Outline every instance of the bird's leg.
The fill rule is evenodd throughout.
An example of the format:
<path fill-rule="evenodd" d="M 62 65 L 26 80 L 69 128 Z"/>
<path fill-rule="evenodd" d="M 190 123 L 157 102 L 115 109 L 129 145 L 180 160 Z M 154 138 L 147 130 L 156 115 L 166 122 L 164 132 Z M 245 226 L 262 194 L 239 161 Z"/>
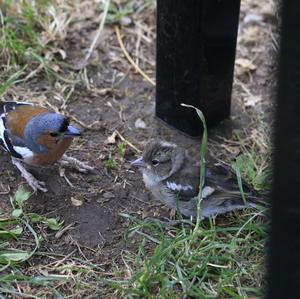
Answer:
<path fill-rule="evenodd" d="M 36 192 L 38 190 L 43 191 L 41 192 L 46 192 L 48 191 L 46 187 L 45 189 L 45 183 L 42 181 L 37 180 L 32 174 L 28 172 L 22 162 L 13 157 L 12 156 L 12 161 L 13 165 L 15 165 L 21 173 L 21 174 L 25 179 L 30 187 Z"/>
<path fill-rule="evenodd" d="M 63 166 L 73 167 L 74 168 L 80 172 L 86 173 L 94 170 L 94 167 L 93 167 L 89 165 L 85 162 L 83 162 L 73 157 L 70 157 L 66 155 L 63 155 L 61 159 L 60 158 L 59 163 Z"/>

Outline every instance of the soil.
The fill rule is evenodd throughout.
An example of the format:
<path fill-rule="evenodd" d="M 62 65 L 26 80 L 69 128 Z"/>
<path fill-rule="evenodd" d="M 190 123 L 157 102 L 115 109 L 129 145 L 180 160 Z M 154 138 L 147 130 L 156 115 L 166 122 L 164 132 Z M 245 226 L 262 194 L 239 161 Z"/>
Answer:
<path fill-rule="evenodd" d="M 107 140 L 116 130 L 131 144 L 141 151 L 151 138 L 169 140 L 187 148 L 197 158 L 199 140 L 190 138 L 169 127 L 154 117 L 155 88 L 141 78 L 125 60 L 116 40 L 112 26 L 108 25 L 87 69 L 88 85 L 82 71 L 77 72 L 70 69 L 60 70 L 67 77 L 72 73 L 83 79 L 72 85 L 60 81 L 50 83 L 41 78 L 28 82 L 12 95 L 14 99 L 22 100 L 21 91 L 25 89 L 34 102 L 50 103 L 54 107 L 61 108 L 61 103 L 54 98 L 55 93 L 63 90 L 63 86 L 74 89 L 62 112 L 85 124 L 83 137 L 74 141 L 67 154 L 86 162 L 95 167 L 95 173 L 83 174 L 71 169 L 65 169 L 65 175 L 72 185 L 62 176 L 58 165 L 44 169 L 31 169 L 32 173 L 39 179 L 45 182 L 49 191 L 45 193 L 39 192 L 31 197 L 26 207 L 27 212 L 36 212 L 43 215 L 58 217 L 66 225 L 73 224 L 60 238 L 50 237 L 46 246 L 54 250 L 59 248 L 60 252 L 69 253 L 78 245 L 84 248 L 84 254 L 91 255 L 100 248 L 102 252 L 97 255 L 102 262 L 114 259 L 120 254 L 120 250 L 126 247 L 123 238 L 130 222 L 119 213 L 130 214 L 142 219 L 146 217 L 170 216 L 170 210 L 153 200 L 144 187 L 140 173 L 130 168 L 130 161 L 136 158 L 140 153 L 127 143 L 124 157 L 118 153 L 118 144 L 123 142 L 117 135 L 115 143 L 107 144 Z M 230 161 L 239 154 L 239 145 L 227 141 L 237 132 L 250 132 L 258 121 L 257 114 L 267 118 L 261 111 L 272 110 L 271 98 L 274 85 L 274 66 L 269 57 L 276 54 L 270 33 L 274 26 L 274 19 L 272 15 L 263 18 L 263 24 L 245 24 L 245 16 L 251 12 L 261 16 L 260 4 L 252 5 L 247 3 L 242 7 L 240 33 L 238 43 L 237 58 L 247 57 L 257 67 L 252 70 L 244 70 L 236 65 L 236 72 L 240 72 L 235 79 L 233 91 L 231 119 L 224 122 L 209 131 L 209 149 L 212 156 Z M 94 20 L 82 22 L 80 32 L 74 24 L 74 31 L 70 30 L 62 48 L 67 52 L 67 62 L 72 66 L 82 58 L 83 52 L 89 45 L 98 23 Z M 4 153 L 0 153 L 0 202 L 2 208 L 9 209 L 8 194 L 12 196 L 20 185 L 29 188 L 10 161 L 10 157 Z M 132 33 L 133 28 L 124 28 L 122 32 L 127 49 L 134 48 Z M 154 63 L 155 41 L 151 40 L 144 49 L 143 55 Z M 258 104 L 247 106 L 245 87 L 252 94 L 262 97 Z M 253 42 L 246 35 L 250 28 L 257 30 L 257 34 Z M 135 123 L 138 118 L 145 123 L 145 128 L 136 128 Z M 149 70 L 150 76 L 154 77 L 154 68 L 148 63 L 144 64 Z M 107 167 L 107 159 L 115 160 L 113 167 Z M 154 24 L 154 10 L 150 21 Z"/>

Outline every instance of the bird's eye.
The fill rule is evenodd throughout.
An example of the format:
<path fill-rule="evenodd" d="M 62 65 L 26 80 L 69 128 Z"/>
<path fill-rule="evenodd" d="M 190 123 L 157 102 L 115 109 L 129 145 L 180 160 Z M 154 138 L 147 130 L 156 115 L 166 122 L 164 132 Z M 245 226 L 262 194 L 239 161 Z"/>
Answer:
<path fill-rule="evenodd" d="M 152 165 L 155 166 L 156 166 L 160 163 L 159 162 L 157 159 L 153 159 L 152 161 Z"/>
<path fill-rule="evenodd" d="M 51 132 L 50 135 L 50 136 L 54 137 L 58 137 L 59 135 L 59 134 L 55 132 Z"/>

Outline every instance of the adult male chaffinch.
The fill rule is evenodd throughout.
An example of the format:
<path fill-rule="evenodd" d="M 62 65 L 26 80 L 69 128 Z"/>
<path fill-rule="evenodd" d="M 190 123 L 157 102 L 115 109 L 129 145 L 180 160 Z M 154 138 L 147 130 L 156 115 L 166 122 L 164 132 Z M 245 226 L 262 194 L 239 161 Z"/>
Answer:
<path fill-rule="evenodd" d="M 81 135 L 80 131 L 69 124 L 69 119 L 63 115 L 50 111 L 46 108 L 27 103 L 19 102 L 4 102 L 0 104 L 0 146 L 11 155 L 13 164 L 17 167 L 23 176 L 34 191 L 40 190 L 46 193 L 45 183 L 37 180 L 24 167 L 23 163 L 33 166 L 49 166 L 61 159 L 64 164 L 71 164 L 79 170 L 85 171 L 94 169 L 85 163 L 81 162 L 74 158 L 63 155 L 70 145 L 74 137 Z"/>
<path fill-rule="evenodd" d="M 196 217 L 197 196 L 199 191 L 199 185 L 200 171 L 199 166 L 195 165 L 187 155 L 185 150 L 173 143 L 162 141 L 151 141 L 146 146 L 142 156 L 130 164 L 138 167 L 142 173 L 145 185 L 151 192 L 154 198 L 162 202 L 173 209 L 177 209 L 177 201 L 180 212 L 187 217 Z M 243 189 L 246 199 L 244 204 L 240 191 L 236 177 L 233 172 L 222 164 L 215 164 L 211 166 L 206 166 L 205 185 L 202 191 L 201 212 L 201 218 L 213 217 L 219 214 L 225 213 L 232 210 L 255 206 L 260 203 L 262 198 L 257 193 L 243 182 Z"/>

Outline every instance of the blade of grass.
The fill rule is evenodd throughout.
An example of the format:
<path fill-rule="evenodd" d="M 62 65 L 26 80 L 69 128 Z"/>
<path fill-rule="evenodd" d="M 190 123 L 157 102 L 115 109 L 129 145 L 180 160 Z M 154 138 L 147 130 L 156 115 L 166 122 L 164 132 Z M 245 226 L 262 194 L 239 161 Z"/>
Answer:
<path fill-rule="evenodd" d="M 207 127 L 206 122 L 204 115 L 201 110 L 191 105 L 189 105 L 182 103 L 181 106 L 186 107 L 194 109 L 197 113 L 202 123 L 203 127 L 203 133 L 200 148 L 200 176 L 199 189 L 197 207 L 197 215 L 196 224 L 194 229 L 196 232 L 199 228 L 201 217 L 200 218 L 201 212 L 202 191 L 205 183 L 205 157 L 207 149 L 208 139 Z"/>
<path fill-rule="evenodd" d="M 19 70 L 11 75 L 9 78 L 0 83 L 0 96 L 4 95 L 8 89 L 17 84 L 23 82 L 23 79 L 19 79 L 21 75 L 25 74 L 24 73 L 25 68 L 26 70 L 27 65 L 26 65 L 20 70 Z"/>
<path fill-rule="evenodd" d="M 234 164 L 234 169 L 236 174 L 238 185 L 240 192 L 244 205 L 248 204 L 247 203 L 244 192 L 243 187 L 243 186 L 240 170 L 237 164 Z"/>

